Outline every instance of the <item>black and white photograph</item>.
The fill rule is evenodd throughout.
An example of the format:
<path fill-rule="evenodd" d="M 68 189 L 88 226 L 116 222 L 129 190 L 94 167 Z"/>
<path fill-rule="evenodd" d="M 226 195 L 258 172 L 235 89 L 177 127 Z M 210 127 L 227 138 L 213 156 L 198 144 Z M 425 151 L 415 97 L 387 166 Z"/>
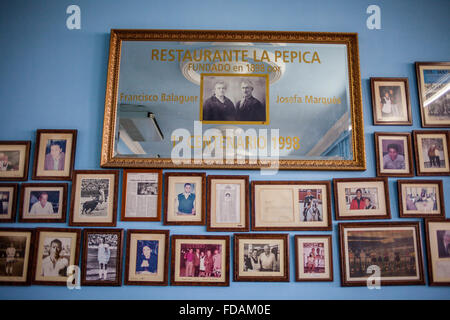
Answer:
<path fill-rule="evenodd" d="M 0 223 L 13 222 L 15 221 L 17 204 L 18 193 L 19 185 L 16 183 L 2 183 L 0 186 Z"/>
<path fill-rule="evenodd" d="M 37 228 L 37 242 L 34 255 L 33 284 L 62 285 L 66 285 L 69 276 L 68 272 L 68 268 L 73 265 L 78 265 L 78 258 L 81 235 L 81 229 L 55 228 Z"/>
<path fill-rule="evenodd" d="M 450 258 L 450 230 L 437 230 L 436 232 L 438 247 L 438 257 L 441 258 Z"/>
<path fill-rule="evenodd" d="M 279 272 L 280 266 L 279 245 L 276 243 L 268 243 L 254 244 L 244 244 L 244 261 L 245 259 L 244 271 L 259 272 Z"/>
<path fill-rule="evenodd" d="M 217 223 L 238 223 L 240 220 L 240 184 L 216 184 L 216 219 Z"/>
<path fill-rule="evenodd" d="M 123 229 L 85 229 L 84 232 L 83 260 L 82 265 L 82 285 L 112 286 L 121 284 L 122 246 Z"/>
<path fill-rule="evenodd" d="M 76 170 L 74 174 L 72 189 L 70 220 L 69 226 L 115 226 L 117 219 L 116 215 L 117 205 L 118 181 L 118 170 Z"/>
<path fill-rule="evenodd" d="M 30 253 L 32 248 L 33 232 L 31 229 L 15 229 L 11 228 L 9 229 L 0 229 L 0 285 L 12 284 L 17 285 L 24 285 L 29 284 L 30 277 L 29 276 L 29 267 L 31 262 L 29 261 Z"/>
<path fill-rule="evenodd" d="M 240 75 L 220 74 L 201 74 L 201 81 L 200 118 L 204 123 L 216 123 L 269 124 L 268 91 L 268 78 L 264 75 L 244 74 Z"/>
<path fill-rule="evenodd" d="M 26 183 L 21 185 L 21 197 L 19 211 L 20 212 L 19 219 L 20 222 L 66 222 L 67 192 L 68 185 L 65 183 Z"/>

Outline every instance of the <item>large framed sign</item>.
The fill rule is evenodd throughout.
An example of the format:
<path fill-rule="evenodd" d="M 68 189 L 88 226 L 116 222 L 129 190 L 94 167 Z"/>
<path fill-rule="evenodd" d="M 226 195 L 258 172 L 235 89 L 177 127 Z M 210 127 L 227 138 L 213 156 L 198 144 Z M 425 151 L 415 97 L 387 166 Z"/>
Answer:
<path fill-rule="evenodd" d="M 212 168 L 257 169 L 261 168 L 323 170 L 366 170 L 357 33 L 351 33 L 176 30 L 111 30 L 101 161 L 101 167 L 194 168 Z"/>

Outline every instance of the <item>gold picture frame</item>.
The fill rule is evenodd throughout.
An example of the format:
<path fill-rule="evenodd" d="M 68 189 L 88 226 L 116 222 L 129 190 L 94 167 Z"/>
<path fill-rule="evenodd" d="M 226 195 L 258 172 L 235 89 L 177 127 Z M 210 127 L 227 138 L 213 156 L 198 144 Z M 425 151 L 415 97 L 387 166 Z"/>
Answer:
<path fill-rule="evenodd" d="M 105 168 L 173 168 L 199 169 L 207 166 L 212 169 L 250 169 L 273 168 L 273 161 L 262 156 L 257 159 L 251 158 L 251 152 L 247 153 L 248 158 L 240 159 L 236 156 L 232 160 L 220 161 L 211 161 L 205 158 L 198 160 L 194 156 L 180 162 L 173 161 L 168 149 L 173 142 L 165 141 L 165 154 L 161 154 L 153 149 L 144 149 L 128 135 L 119 133 L 121 127 L 126 125 L 119 117 L 119 105 L 124 103 L 119 96 L 119 77 L 124 69 L 121 65 L 124 43 L 131 46 L 139 42 L 149 42 L 193 44 L 216 43 L 229 46 L 238 45 L 244 49 L 251 47 L 250 42 L 261 46 L 273 46 L 277 48 L 278 44 L 316 47 L 327 46 L 333 49 L 339 48 L 345 54 L 330 62 L 343 68 L 342 74 L 344 76 L 342 94 L 345 98 L 345 112 L 341 115 L 335 116 L 340 120 L 327 125 L 327 131 L 323 133 L 309 150 L 311 154 L 299 153 L 293 156 L 288 152 L 275 160 L 278 169 L 285 170 L 366 170 L 364 139 L 362 97 L 359 62 L 358 37 L 357 33 L 315 32 L 259 31 L 180 30 L 149 30 L 111 29 L 105 105 L 101 158 L 100 165 Z M 171 140 L 170 130 L 164 136 L 154 113 L 145 111 L 142 115 L 152 128 L 152 138 Z M 133 150 L 125 153 L 117 152 L 117 143 L 121 139 L 128 139 Z M 344 156 L 337 156 L 332 152 L 342 152 L 334 147 L 342 140 L 336 140 L 340 133 L 344 136 L 345 148 Z M 305 51 L 296 58 L 305 65 L 313 60 L 313 52 Z M 136 102 L 152 99 L 151 93 L 139 92 Z M 282 149 L 285 140 L 274 140 L 274 150 Z M 317 105 L 310 104 L 296 110 L 314 110 Z M 271 105 L 270 124 L 274 124 L 273 111 L 273 102 Z M 285 99 L 283 107 L 290 105 L 288 97 L 280 97 Z M 300 137 L 287 134 L 284 138 L 295 139 Z M 189 96 L 198 104 L 198 96 Z M 158 61 L 169 56 L 157 55 Z M 198 120 L 198 111 L 192 111 Z M 171 99 L 171 104 L 181 103 Z M 309 62 L 300 59 L 308 57 Z M 279 129 L 284 126 L 279 121 Z M 133 127 L 128 120 L 129 128 Z M 304 144 L 309 141 L 305 137 Z M 183 76 L 187 71 L 183 69 Z M 140 104 L 133 107 L 142 107 Z M 301 93 L 306 97 L 306 93 Z"/>

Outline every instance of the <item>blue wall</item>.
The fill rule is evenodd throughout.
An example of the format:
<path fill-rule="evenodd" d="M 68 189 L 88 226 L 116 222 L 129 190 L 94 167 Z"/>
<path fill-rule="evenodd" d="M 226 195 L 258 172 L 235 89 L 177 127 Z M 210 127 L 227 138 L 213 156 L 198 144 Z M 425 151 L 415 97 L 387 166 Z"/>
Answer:
<path fill-rule="evenodd" d="M 414 61 L 450 61 L 449 21 L 450 0 L 426 0 L 368 1 L 360 0 L 338 1 L 333 0 L 305 1 L 231 0 L 227 1 L 207 0 L 176 1 L 172 0 L 136 1 L 103 0 L 87 1 L 42 0 L 38 1 L 10 0 L 0 2 L 0 140 L 32 140 L 32 154 L 34 154 L 35 131 L 39 128 L 78 128 L 78 144 L 75 163 L 76 169 L 99 169 L 109 38 L 110 28 L 165 29 L 272 30 L 357 32 L 359 36 L 361 74 L 363 97 L 367 164 L 367 170 L 363 172 L 281 172 L 271 179 L 324 180 L 341 177 L 371 177 L 376 176 L 373 131 L 410 131 L 420 128 L 420 119 Z M 422 286 L 383 287 L 379 290 L 370 290 L 364 287 L 352 288 L 340 288 L 337 222 L 333 222 L 333 239 L 334 283 L 294 283 L 294 255 L 292 235 L 300 232 L 291 232 L 290 283 L 238 283 L 231 281 L 229 288 L 123 286 L 118 288 L 84 287 L 80 290 L 69 290 L 64 287 L 33 286 L 29 287 L 0 287 L 0 298 L 40 299 L 221 299 L 450 299 L 450 288 Z M 410 82 L 413 127 L 373 126 L 369 77 L 408 77 Z M 67 30 L 66 25 L 66 8 L 73 3 L 80 6 L 82 19 L 81 30 Z M 369 30 L 366 26 L 366 8 L 374 3 L 381 7 L 382 30 Z M 171 234 L 206 234 L 206 227 L 196 226 L 170 226 Z M 126 229 L 135 228 L 167 229 L 160 223 L 127 223 L 119 221 L 117 227 Z M 389 180 L 393 220 L 398 220 L 398 203 L 395 178 Z M 42 226 L 63 227 L 57 224 L 17 224 L 0 224 L 0 227 L 38 227 Z M 250 179 L 266 179 L 256 171 L 248 172 Z M 444 177 L 445 192 L 450 192 L 450 177 Z M 213 170 L 207 174 L 228 174 L 236 172 Z M 450 197 L 446 196 L 447 217 L 450 217 Z"/>

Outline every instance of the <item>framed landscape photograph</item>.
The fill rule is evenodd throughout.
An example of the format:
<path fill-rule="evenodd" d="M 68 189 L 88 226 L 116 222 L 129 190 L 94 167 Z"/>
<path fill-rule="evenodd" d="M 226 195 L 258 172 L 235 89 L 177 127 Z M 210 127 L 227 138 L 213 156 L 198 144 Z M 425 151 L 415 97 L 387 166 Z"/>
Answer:
<path fill-rule="evenodd" d="M 66 286 L 68 278 L 73 275 L 68 273 L 69 266 L 78 266 L 79 262 L 79 256 L 81 237 L 81 229 L 69 228 L 36 228 L 37 235 L 34 254 L 33 265 L 32 283 L 38 285 L 55 285 Z"/>
<path fill-rule="evenodd" d="M 341 178 L 339 179 L 333 179 L 334 191 L 336 220 L 352 220 L 375 219 L 391 219 L 388 183 L 388 178 Z"/>
<path fill-rule="evenodd" d="M 380 275 L 380 285 L 425 285 L 419 222 L 368 222 L 364 223 L 339 223 L 341 275 L 341 286 L 367 286 L 368 277 L 373 275 L 374 270 L 378 270 Z"/>
<path fill-rule="evenodd" d="M 432 286 L 450 286 L 450 219 L 425 219 L 426 248 L 427 247 L 428 268 L 429 284 Z"/>
<path fill-rule="evenodd" d="M 296 258 L 295 262 L 296 270 L 295 276 L 297 281 L 333 281 L 332 241 L 332 235 L 295 235 L 294 237 Z"/>
<path fill-rule="evenodd" d="M 418 176 L 446 175 L 450 175 L 450 164 L 449 160 L 450 154 L 449 147 L 450 135 L 450 131 L 441 130 L 443 131 L 434 130 L 420 131 L 413 131 L 415 147 L 416 171 Z"/>
<path fill-rule="evenodd" d="M 409 87 L 408 78 L 370 78 L 372 98 L 372 104 L 374 125 L 412 125 L 412 119 L 410 101 Z"/>
<path fill-rule="evenodd" d="M 200 286 L 229 286 L 230 241 L 230 236 L 182 235 L 172 235 L 172 246 L 171 285 Z"/>
<path fill-rule="evenodd" d="M 15 222 L 16 213 L 17 209 L 17 202 L 18 196 L 19 184 L 15 183 L 0 183 L 0 223 Z"/>
<path fill-rule="evenodd" d="M 209 175 L 207 178 L 208 189 L 207 218 L 207 231 L 249 231 L 249 176 L 217 175 Z"/>
<path fill-rule="evenodd" d="M 33 176 L 32 177 L 33 180 L 71 180 L 74 165 L 77 135 L 77 130 L 64 130 L 38 129 L 36 136 L 36 150 L 34 156 Z"/>
<path fill-rule="evenodd" d="M 289 255 L 288 234 L 252 234 L 245 233 L 234 235 L 234 281 L 241 281 L 254 282 L 258 281 L 267 282 L 289 282 Z"/>
<path fill-rule="evenodd" d="M 450 62 L 415 62 L 416 69 L 418 90 L 422 122 L 422 127 L 450 127 L 450 111 L 449 107 L 450 100 L 450 96 L 448 92 L 448 87 L 450 84 Z"/>
<path fill-rule="evenodd" d="M 94 286 L 120 286 L 122 282 L 122 259 L 123 237 L 123 229 L 95 229 L 91 228 L 83 230 L 83 250 L 81 274 L 81 285 Z"/>
<path fill-rule="evenodd" d="M 168 172 L 164 174 L 164 225 L 205 225 L 206 207 L 206 173 L 200 173 Z"/>
<path fill-rule="evenodd" d="M 0 141 L 0 181 L 26 181 L 28 178 L 28 174 L 30 151 L 31 141 Z"/>
<path fill-rule="evenodd" d="M 122 201 L 121 216 L 121 221 L 161 221 L 162 188 L 162 170 L 156 169 L 124 169 L 123 174 Z"/>
<path fill-rule="evenodd" d="M 443 184 L 442 180 L 397 180 L 398 189 L 399 209 L 399 216 L 402 218 L 445 218 L 445 209 L 443 189 Z"/>
<path fill-rule="evenodd" d="M 140 285 L 163 286 L 168 286 L 169 243 L 169 230 L 127 230 L 127 246 L 125 272 L 125 285 Z"/>
<path fill-rule="evenodd" d="M 70 219 L 69 226 L 92 226 L 115 227 L 117 219 L 117 203 L 119 170 L 75 170 L 72 183 Z"/>
<path fill-rule="evenodd" d="M 377 176 L 389 176 L 410 177 L 414 176 L 413 160 L 413 156 L 411 138 L 411 133 L 383 132 L 374 132 L 375 141 L 375 145 L 377 169 Z"/>
<path fill-rule="evenodd" d="M 25 183 L 21 185 L 19 215 L 19 222 L 28 222 L 41 223 L 45 222 L 56 223 L 62 223 L 66 222 L 67 206 L 67 197 L 68 183 Z"/>
<path fill-rule="evenodd" d="M 34 246 L 34 229 L 18 228 L 0 228 L 0 249 L 2 253 L 0 260 L 0 286 L 3 285 L 25 286 L 31 284 L 31 274 L 32 258 Z"/>
<path fill-rule="evenodd" d="M 280 230 L 331 230 L 331 185 L 329 181 L 252 181 L 251 185 L 252 197 L 252 230 L 257 231 Z"/>

